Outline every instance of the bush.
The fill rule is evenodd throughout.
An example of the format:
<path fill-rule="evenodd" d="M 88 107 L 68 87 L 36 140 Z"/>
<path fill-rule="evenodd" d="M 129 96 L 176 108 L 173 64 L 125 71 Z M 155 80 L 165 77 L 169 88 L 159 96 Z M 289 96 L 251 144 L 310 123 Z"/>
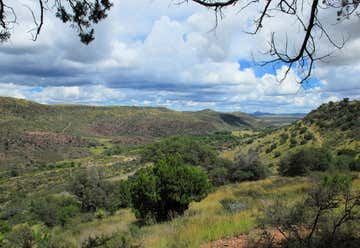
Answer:
<path fill-rule="evenodd" d="M 265 231 L 274 228 L 279 231 L 283 235 L 282 239 L 274 239 L 274 235 L 269 232 L 272 242 L 275 240 L 281 243 L 273 244 L 275 243 L 267 244 L 263 247 L 304 247 L 310 248 L 347 247 L 359 247 L 360 241 L 358 236 L 360 212 L 360 193 L 351 190 L 351 176 L 339 174 L 329 176 L 325 176 L 321 182 L 311 188 L 304 199 L 300 199 L 289 206 L 289 205 L 281 201 L 276 201 L 271 205 L 266 207 L 264 218 L 261 222 Z M 255 247 L 262 247 L 258 245 Z"/>
<path fill-rule="evenodd" d="M 208 176 L 214 186 L 218 186 L 227 184 L 228 182 L 229 184 L 229 172 L 228 167 L 227 165 L 223 165 L 218 167 L 217 167 L 210 171 L 209 172 Z"/>
<path fill-rule="evenodd" d="M 223 158 L 219 158 L 215 150 L 199 141 L 196 137 L 180 137 L 176 136 L 148 145 L 144 150 L 142 156 L 142 160 L 145 161 L 157 162 L 165 157 L 173 156 L 175 154 L 183 164 L 203 167 L 208 173 L 211 183 L 217 186 L 225 184 L 229 182 L 228 173 L 228 169 L 232 162 Z M 227 140 L 223 133 L 216 133 L 211 136 L 207 136 L 204 138 L 210 142 L 218 136 L 222 137 Z"/>
<path fill-rule="evenodd" d="M 142 161 L 147 161 L 156 162 L 163 159 L 164 157 L 173 156 L 174 154 L 178 154 L 183 163 L 186 164 L 208 168 L 212 166 L 216 163 L 217 159 L 217 155 L 215 151 L 209 146 L 203 144 L 199 141 L 191 137 L 172 137 L 152 144 L 147 146 L 144 150 L 142 156 Z"/>
<path fill-rule="evenodd" d="M 275 151 L 274 156 L 274 158 L 280 157 L 281 156 L 281 152 L 279 151 Z"/>
<path fill-rule="evenodd" d="M 330 153 L 326 149 L 313 147 L 305 147 L 297 149 L 297 150 L 287 154 L 280 160 L 279 167 L 279 171 L 281 175 L 286 176 L 301 176 L 306 174 L 310 171 L 325 171 L 331 166 L 332 162 L 332 158 Z"/>
<path fill-rule="evenodd" d="M 231 182 L 238 182 L 247 180 L 251 181 L 258 180 L 266 178 L 269 174 L 270 173 L 268 167 L 266 167 L 255 153 L 251 153 L 246 156 L 239 156 L 232 166 L 229 170 L 229 177 Z"/>
<path fill-rule="evenodd" d="M 128 207 L 129 201 L 129 195 L 128 184 L 123 181 L 113 183 L 106 181 L 102 173 L 95 168 L 90 169 L 92 170 L 86 170 L 82 171 L 74 177 L 72 181 L 69 186 L 69 191 L 75 195 L 81 203 L 81 209 L 86 212 L 87 211 L 93 212 L 101 208 L 113 213 L 120 208 L 124 207 Z"/>
<path fill-rule="evenodd" d="M 130 235 L 129 235 L 125 233 L 115 233 L 109 236 L 104 235 L 96 236 L 90 236 L 82 243 L 81 248 L 127 248 L 134 247 L 131 245 L 132 241 Z"/>
<path fill-rule="evenodd" d="M 81 203 L 81 207 L 83 211 L 95 211 L 99 208 L 104 208 L 107 198 L 107 192 L 109 189 L 109 184 L 105 181 L 101 172 L 94 168 L 91 168 L 91 170 L 84 170 L 79 173 L 73 178 L 71 184 L 70 182 L 69 188 L 70 192 L 74 194 L 78 199 Z"/>
<path fill-rule="evenodd" d="M 335 164 L 338 169 L 342 169 L 354 171 L 360 171 L 360 160 L 353 156 L 351 155 L 343 154 L 335 157 Z"/>
<path fill-rule="evenodd" d="M 297 141 L 293 136 L 290 140 L 290 148 L 295 147 L 297 145 Z"/>
<path fill-rule="evenodd" d="M 133 209 L 137 218 L 144 220 L 154 220 L 161 221 L 166 220 L 173 216 L 182 215 L 192 201 L 199 201 L 206 197 L 210 188 L 210 184 L 206 175 L 202 170 L 196 167 L 192 166 L 183 165 L 181 159 L 174 157 L 168 157 L 167 159 L 161 160 L 152 167 L 144 168 L 138 171 L 134 176 L 130 178 L 130 189 Z"/>
<path fill-rule="evenodd" d="M 36 242 L 36 234 L 28 224 L 22 224 L 14 227 L 12 231 L 7 235 L 5 239 L 5 243 L 4 247 L 15 248 L 15 247 L 30 248 L 34 247 Z"/>
<path fill-rule="evenodd" d="M 285 144 L 289 137 L 290 136 L 286 133 L 282 133 L 280 137 L 280 144 Z"/>
<path fill-rule="evenodd" d="M 122 180 L 122 181 L 112 183 L 109 187 L 110 189 L 107 193 L 107 199 L 104 205 L 104 208 L 112 214 L 116 212 L 118 209 L 125 208 L 129 207 L 131 203 L 131 198 L 128 181 L 126 181 Z"/>
<path fill-rule="evenodd" d="M 304 139 L 307 140 L 311 140 L 315 138 L 315 137 L 312 133 L 308 132 L 304 135 Z"/>
<path fill-rule="evenodd" d="M 46 226 L 53 227 L 59 225 L 64 226 L 68 222 L 70 218 L 76 216 L 80 211 L 80 207 L 78 203 L 73 198 L 61 196 L 62 197 L 53 197 L 50 196 L 46 197 L 40 198 L 31 202 L 30 207 L 31 212 L 35 214 L 36 218 L 43 222 Z"/>
<path fill-rule="evenodd" d="M 218 158 L 215 164 L 207 169 L 208 175 L 210 180 L 213 185 L 218 186 L 226 184 L 230 182 L 229 173 L 229 168 L 231 168 L 233 164 L 233 162 L 227 159 L 219 158 Z"/>

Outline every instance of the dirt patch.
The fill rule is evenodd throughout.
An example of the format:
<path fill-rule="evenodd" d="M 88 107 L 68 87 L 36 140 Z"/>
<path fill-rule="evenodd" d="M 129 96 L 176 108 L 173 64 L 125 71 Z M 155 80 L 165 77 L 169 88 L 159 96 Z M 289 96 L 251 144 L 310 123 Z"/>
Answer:
<path fill-rule="evenodd" d="M 147 137 L 137 136 L 133 136 L 135 137 L 119 137 L 115 139 L 114 139 L 110 142 L 116 145 L 140 145 L 149 143 L 153 142 L 154 139 Z"/>
<path fill-rule="evenodd" d="M 246 235 L 239 235 L 241 236 L 218 240 L 201 246 L 201 248 L 219 248 L 223 247 L 236 248 L 244 248 L 248 247 L 248 236 Z"/>
<path fill-rule="evenodd" d="M 23 137 L 24 141 L 28 143 L 33 144 L 36 146 L 41 147 L 52 145 L 67 145 L 71 144 L 73 146 L 85 146 L 86 142 L 80 138 L 59 133 L 49 132 L 41 132 L 38 131 L 34 132 L 25 132 Z"/>
<path fill-rule="evenodd" d="M 224 247 L 233 248 L 241 248 L 256 247 L 260 247 L 264 243 L 264 239 L 261 239 L 261 234 L 264 232 L 260 230 L 256 230 L 247 235 L 243 234 L 236 237 L 234 237 L 222 239 L 205 244 L 200 247 L 203 248 L 220 248 Z M 284 240 L 284 236 L 277 230 L 273 229 L 275 230 L 270 230 L 268 231 L 271 236 L 273 240 L 273 246 L 271 247 L 276 247 Z M 254 240 L 255 237 L 255 242 Z"/>

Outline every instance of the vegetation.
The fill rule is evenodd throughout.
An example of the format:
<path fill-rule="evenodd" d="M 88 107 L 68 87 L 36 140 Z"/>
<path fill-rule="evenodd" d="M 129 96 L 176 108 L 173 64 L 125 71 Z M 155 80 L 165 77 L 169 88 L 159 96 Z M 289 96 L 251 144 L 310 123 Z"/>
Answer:
<path fill-rule="evenodd" d="M 103 247 L 109 248 L 130 247 L 211 247 L 215 241 L 226 242 L 226 237 L 242 237 L 250 244 L 253 240 L 259 248 L 260 244 L 289 247 L 316 247 L 320 244 L 336 247 L 341 242 L 357 247 L 359 238 L 358 203 L 360 156 L 359 141 L 352 132 L 357 126 L 352 126 L 351 130 L 339 128 L 335 125 L 323 127 L 323 114 L 314 112 L 303 120 L 284 127 L 251 130 L 225 131 L 206 134 L 167 136 L 141 142 L 129 144 L 127 139 L 91 138 L 92 142 L 87 157 L 47 163 L 33 167 L 20 164 L 0 174 L 0 247 L 51 247 L 58 248 Z M 342 109 L 338 114 L 342 115 L 347 108 L 358 102 L 332 103 Z M 318 212 L 319 217 L 310 239 L 309 235 Z M 291 148 L 291 139 L 297 143 Z M 326 109 L 323 105 L 317 112 Z M 330 235 L 336 226 L 335 235 Z M 285 235 L 278 233 L 279 228 Z M 264 227 L 260 234 L 259 227 Z M 337 119 L 332 117 L 331 122 Z"/>
<path fill-rule="evenodd" d="M 281 247 L 358 247 L 360 243 L 359 234 L 356 230 L 355 226 L 359 226 L 360 210 L 360 196 L 359 192 L 354 192 L 351 188 L 352 179 L 348 175 L 336 174 L 335 175 L 325 176 L 323 180 L 306 195 L 303 199 L 300 199 L 290 207 L 278 202 L 267 208 L 264 222 L 277 229 L 283 236 L 281 240 L 276 240 L 270 233 L 265 247 L 270 247 L 269 243 L 278 242 Z"/>
<path fill-rule="evenodd" d="M 131 184 L 130 188 L 131 194 L 132 204 L 136 217 L 143 219 L 141 220 L 149 221 L 153 220 L 160 221 L 166 220 L 178 215 L 182 215 L 189 206 L 192 201 L 199 201 L 206 197 L 210 187 L 206 174 L 200 169 L 193 166 L 189 166 L 183 165 L 181 160 L 175 156 L 164 159 L 157 162 L 154 167 L 145 168 L 138 171 L 130 180 Z"/>
<path fill-rule="evenodd" d="M 281 175 L 288 176 L 301 176 L 305 175 L 311 171 L 325 171 L 330 168 L 332 162 L 332 158 L 330 153 L 327 149 L 323 148 L 311 147 L 302 147 L 304 148 L 299 148 L 292 152 L 282 157 L 279 164 L 279 171 Z"/>
<path fill-rule="evenodd" d="M 55 196 L 50 196 L 46 197 L 42 197 L 38 199 L 32 201 L 30 205 L 31 212 L 35 214 L 36 218 L 42 222 L 49 227 L 60 226 L 64 227 L 66 223 L 68 223 L 71 219 L 79 214 L 80 207 L 77 201 L 71 197 L 61 196 L 53 197 Z"/>
<path fill-rule="evenodd" d="M 120 208 L 128 206 L 130 201 L 129 195 L 129 191 L 127 182 L 122 181 L 115 183 L 111 183 L 105 180 L 104 176 L 100 172 L 94 168 L 90 169 L 91 170 L 82 171 L 74 177 L 72 181 L 69 186 L 69 191 L 75 195 L 81 204 L 81 209 L 84 211 L 95 211 L 103 208 L 112 213 L 113 213 Z"/>
<path fill-rule="evenodd" d="M 152 142 L 155 138 L 166 137 L 173 135 L 207 135 L 206 142 L 211 143 L 215 146 L 230 146 L 235 143 L 235 139 L 228 133 L 221 132 L 214 134 L 209 134 L 218 131 L 231 131 L 272 125 L 273 121 L 268 121 L 242 113 L 225 114 L 213 111 L 185 112 L 178 112 L 163 108 L 139 107 L 99 107 L 75 105 L 44 105 L 24 100 L 0 97 L 0 160 L 0 172 L 14 167 L 18 168 L 17 176 L 30 170 L 42 169 L 49 163 L 53 164 L 60 161 L 87 157 L 94 152 L 103 152 L 110 156 L 125 152 L 135 146 L 141 145 Z M 219 142 L 225 138 L 227 142 Z"/>
<path fill-rule="evenodd" d="M 268 168 L 262 163 L 257 155 L 253 153 L 252 153 L 245 157 L 239 156 L 235 163 L 230 167 L 228 171 L 230 183 L 231 182 L 252 181 L 257 180 L 264 179 L 268 176 L 270 172 Z"/>

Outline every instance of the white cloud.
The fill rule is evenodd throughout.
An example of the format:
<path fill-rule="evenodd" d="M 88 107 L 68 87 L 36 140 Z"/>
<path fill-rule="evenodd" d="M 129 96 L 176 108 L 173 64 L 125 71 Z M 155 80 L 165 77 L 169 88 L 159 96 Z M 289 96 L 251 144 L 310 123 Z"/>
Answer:
<path fill-rule="evenodd" d="M 24 93 L 28 88 L 29 87 L 23 86 L 19 86 L 12 83 L 0 83 L 0 96 L 10 97 L 26 99 L 26 95 Z"/>
<path fill-rule="evenodd" d="M 92 86 L 78 86 L 64 87 L 66 86 L 58 87 L 47 87 L 40 91 L 32 94 L 31 98 L 39 102 L 46 103 L 70 103 L 93 104 L 101 104 L 106 102 L 117 101 L 121 101 L 126 96 L 120 91 L 107 88 L 101 85 L 94 85 Z"/>
<path fill-rule="evenodd" d="M 359 84 L 357 77 L 360 72 L 360 59 L 357 55 L 360 50 L 360 34 L 357 22 L 352 21 L 341 26 L 329 26 L 329 31 L 338 35 L 339 31 L 351 32 L 352 36 L 345 49 L 337 53 L 325 64 L 318 64 L 313 74 L 322 82 L 315 88 L 306 91 L 296 83 L 299 79 L 294 71 L 290 71 L 288 77 L 280 84 L 277 79 L 287 70 L 285 66 L 276 71 L 275 75 L 265 71 L 262 75 L 256 75 L 254 68 L 243 68 L 243 60 L 251 61 L 253 52 L 258 59 L 264 59 L 263 55 L 257 52 L 266 50 L 270 32 L 279 31 L 279 42 L 288 30 L 288 39 L 298 42 L 303 32 L 289 20 L 285 22 L 282 17 L 274 18 L 267 18 L 265 28 L 257 35 L 249 35 L 242 32 L 251 30 L 253 17 L 258 15 L 258 8 L 251 8 L 239 14 L 236 9 L 231 8 L 224 11 L 225 18 L 220 20 L 217 28 L 211 31 L 215 24 L 213 12 L 193 4 L 174 5 L 167 0 L 141 1 L 143 0 L 126 1 L 118 0 L 107 20 L 96 26 L 96 40 L 89 46 L 81 45 L 75 32 L 48 14 L 46 24 L 38 41 L 34 44 L 26 31 L 32 27 L 32 16 L 22 7 L 19 16 L 25 16 L 16 27 L 12 42 L 0 47 L 0 82 L 0 95 L 26 98 L 49 103 L 71 102 L 88 104 L 135 103 L 146 105 L 159 105 L 187 109 L 197 109 L 209 107 L 219 109 L 252 111 L 266 109 L 271 112 L 297 112 L 306 111 L 330 99 L 340 99 L 344 97 L 359 98 L 360 94 Z M 322 40 L 323 47 L 318 51 L 325 52 L 330 48 L 328 42 Z M 329 14 L 320 17 L 331 21 L 333 17 Z M 38 86 L 44 87 L 41 91 L 31 91 Z"/>

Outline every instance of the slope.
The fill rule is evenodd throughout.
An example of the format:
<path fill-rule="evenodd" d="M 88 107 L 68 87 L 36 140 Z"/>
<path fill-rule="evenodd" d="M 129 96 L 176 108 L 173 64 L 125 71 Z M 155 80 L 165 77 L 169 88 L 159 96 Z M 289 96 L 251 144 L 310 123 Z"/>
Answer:
<path fill-rule="evenodd" d="M 288 126 L 279 128 L 273 131 L 265 130 L 253 133 L 250 135 L 242 136 L 240 145 L 234 149 L 224 152 L 224 156 L 233 160 L 237 154 L 246 154 L 254 150 L 268 165 L 276 167 L 281 157 L 285 154 L 305 146 L 326 147 L 331 151 L 334 156 L 340 156 L 345 155 L 360 158 L 360 101 L 351 101 L 345 99 L 337 103 L 331 102 L 322 105 L 317 109 L 312 111 L 304 118 Z"/>
<path fill-rule="evenodd" d="M 150 141 L 155 138 L 172 135 L 193 134 L 204 134 L 219 130 L 233 130 L 258 128 L 265 124 L 261 119 L 242 113 L 222 113 L 209 110 L 194 112 L 179 112 L 164 108 L 146 107 L 103 107 L 72 105 L 44 105 L 29 101 L 11 98 L 0 97 L 0 167 L 25 166 L 35 166 L 43 163 L 83 157 L 89 155 L 89 148 L 100 145 L 106 140 L 122 144 L 139 144 Z"/>

